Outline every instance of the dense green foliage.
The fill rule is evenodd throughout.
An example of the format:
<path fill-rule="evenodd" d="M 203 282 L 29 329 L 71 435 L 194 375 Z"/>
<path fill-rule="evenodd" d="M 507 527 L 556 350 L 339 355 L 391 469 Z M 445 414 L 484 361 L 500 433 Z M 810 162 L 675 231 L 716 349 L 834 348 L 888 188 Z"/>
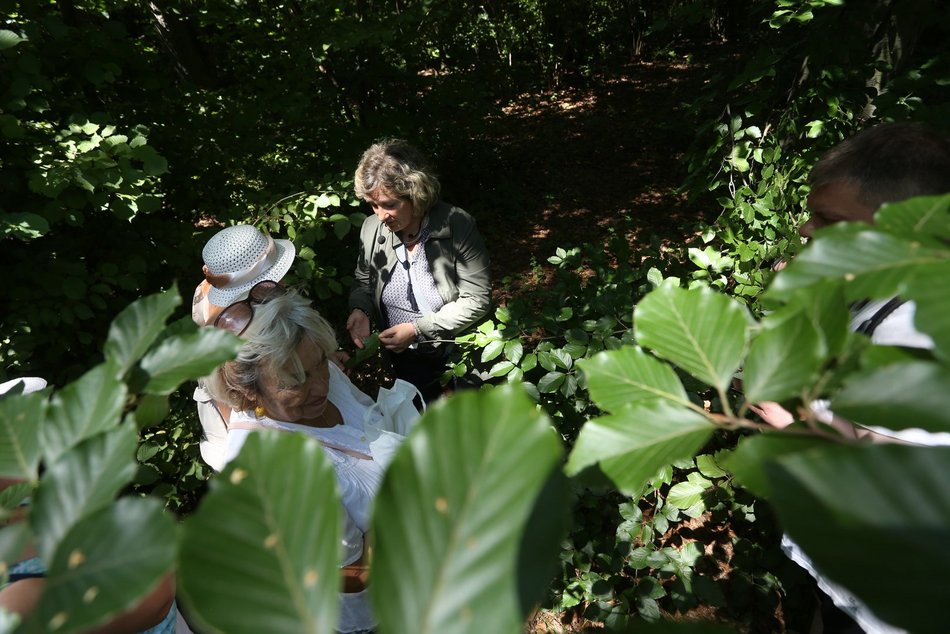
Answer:
<path fill-rule="evenodd" d="M 684 516 L 712 525 L 725 513 L 749 520 L 759 502 L 733 492 L 732 478 L 772 502 L 784 526 L 829 575 L 845 584 L 886 619 L 914 631 L 938 631 L 930 608 L 941 596 L 935 586 L 882 589 L 878 576 L 907 572 L 924 579 L 936 556 L 927 538 L 945 537 L 950 518 L 946 497 L 947 449 L 849 442 L 808 419 L 786 431 L 774 431 L 748 418 L 748 403 L 731 404 L 726 394 L 733 375 L 742 365 L 749 395 L 805 404 L 829 395 L 837 412 L 898 428 L 950 429 L 943 411 L 949 340 L 944 319 L 950 260 L 950 195 L 884 207 L 875 228 L 845 224 L 825 231 L 778 277 L 769 294 L 778 308 L 757 324 L 741 303 L 706 288 L 686 290 L 670 279 L 636 305 L 635 344 L 599 353 L 582 363 L 592 398 L 604 414 L 584 423 L 563 470 L 578 483 L 595 463 L 622 493 L 655 503 L 622 504 L 616 547 L 570 554 L 570 563 L 584 572 L 572 593 L 604 597 L 604 621 L 623 622 L 629 609 L 652 621 L 660 616 L 656 599 L 668 596 L 674 610 L 686 611 L 700 600 L 712 605 L 772 592 L 776 579 L 743 573 L 722 576 L 711 564 L 721 557 L 701 533 L 680 533 L 678 543 L 654 548 L 657 533 Z M 154 498 L 113 497 L 134 474 L 135 429 L 152 416 L 147 398 L 165 398 L 182 380 L 204 372 L 234 352 L 239 341 L 224 331 L 178 332 L 162 327 L 179 300 L 175 288 L 129 305 L 111 325 L 104 362 L 52 395 L 14 396 L 1 401 L 0 476 L 25 480 L 2 500 L 7 514 L 25 493 L 33 493 L 29 521 L 2 529 L 0 558 L 9 562 L 32 535 L 49 570 L 48 588 L 27 628 L 77 632 L 130 605 L 176 564 L 184 597 L 197 620 L 214 631 L 326 631 L 336 616 L 337 502 L 329 465 L 315 441 L 278 432 L 255 434 L 240 457 L 216 479 L 199 510 L 177 532 Z M 516 632 L 547 580 L 563 530 L 567 499 L 557 434 L 520 388 L 513 386 L 457 395 L 430 408 L 388 469 L 374 514 L 377 549 L 373 598 L 383 631 L 482 631 L 489 620 L 497 630 Z M 926 358 L 872 347 L 841 318 L 853 297 L 887 297 L 899 288 L 922 306 L 916 324 L 934 337 L 934 354 Z M 734 450 L 695 455 L 719 429 L 756 428 L 769 433 L 743 437 Z M 718 407 L 696 405 L 668 361 L 721 396 Z M 921 378 L 900 387 L 905 400 L 896 402 L 881 391 L 902 374 Z M 615 578 L 594 572 L 593 561 L 613 551 Z M 744 537 L 734 533 L 720 543 L 738 552 L 732 561 L 743 561 Z M 867 558 L 897 542 L 908 559 Z M 689 471 L 684 479 L 658 495 L 671 480 L 671 463 Z M 907 418 L 908 402 L 938 406 Z M 791 338 L 799 344 L 779 358 L 772 352 Z"/>
<path fill-rule="evenodd" d="M 212 479 L 197 455 L 198 427 L 187 382 L 215 365 L 214 341 L 193 332 L 187 316 L 162 328 L 199 278 L 200 246 L 222 225 L 248 221 L 294 241 L 299 255 L 291 275 L 340 326 L 361 213 L 349 177 L 362 148 L 381 135 L 402 135 L 420 144 L 443 168 L 444 191 L 474 213 L 496 206 L 516 216 L 526 194 L 515 178 L 500 181 L 496 150 L 482 141 L 498 101 L 602 80 L 636 57 L 677 58 L 693 43 L 714 38 L 724 49 L 719 73 L 693 103 L 695 135 L 684 192 L 722 214 L 694 246 L 633 243 L 621 226 L 605 244 L 562 244 L 535 272 L 539 287 L 529 295 L 515 292 L 476 328 L 462 336 L 453 373 L 523 387 L 535 409 L 512 388 L 436 407 L 386 481 L 401 504 L 420 504 L 412 530 L 468 534 L 473 520 L 505 527 L 493 575 L 458 607 L 437 591 L 420 593 L 403 612 L 380 602 L 384 630 L 480 631 L 483 621 L 454 618 L 468 609 L 495 615 L 502 630 L 523 619 L 547 585 L 541 608 L 611 624 L 699 613 L 752 629 L 794 628 L 811 614 L 807 581 L 776 549 L 778 527 L 765 498 L 774 501 L 779 522 L 867 601 L 897 622 L 893 606 L 927 597 L 882 597 L 861 586 L 859 561 L 839 570 L 825 543 L 812 543 L 794 510 L 806 499 L 814 505 L 800 516 L 826 522 L 856 549 L 891 547 L 844 533 L 852 520 L 865 530 L 877 512 L 909 535 L 912 519 L 939 535 L 944 505 L 925 518 L 895 502 L 910 461 L 921 481 L 943 477 L 942 467 L 917 452 L 842 448 L 819 438 L 814 453 L 793 454 L 786 434 L 748 437 L 758 426 L 728 384 L 741 363 L 751 395 L 798 405 L 835 391 L 837 408 L 861 420 L 894 423 L 916 402 L 919 421 L 936 415 L 945 379 L 945 232 L 931 224 L 915 235 L 933 256 L 923 267 L 898 259 L 887 279 L 868 271 L 868 287 L 843 280 L 856 262 L 838 258 L 873 234 L 847 229 L 830 233 L 782 278 L 771 305 L 785 307 L 757 323 L 772 262 L 798 251 L 807 173 L 820 153 L 859 128 L 881 120 L 920 119 L 946 125 L 950 8 L 937 0 L 778 0 L 742 6 L 710 0 L 520 0 L 516 2 L 274 2 L 79 0 L 0 0 L 0 258 L 8 278 L 0 300 L 0 379 L 35 373 L 62 387 L 48 405 L 40 398 L 3 401 L 7 420 L 48 420 L 40 437 L 8 424 L 0 453 L 5 474 L 27 477 L 40 500 L 30 524 L 49 564 L 94 531 L 117 531 L 116 550 L 99 553 L 107 565 L 126 565 L 116 518 L 156 524 L 154 560 L 131 584 L 81 616 L 91 623 L 135 599 L 182 553 L 183 592 L 201 619 L 231 632 L 228 610 L 200 588 L 210 566 L 196 554 L 235 497 L 255 505 L 276 484 L 268 460 L 300 460 L 319 472 L 319 452 L 305 443 L 264 441 L 224 478 Z M 918 293 L 928 307 L 919 326 L 939 340 L 937 362 L 863 350 L 828 315 L 845 313 L 840 293 Z M 479 515 L 498 500 L 474 486 L 488 473 L 406 485 L 426 465 L 421 438 L 448 444 L 448 419 L 470 417 L 475 408 L 484 412 L 469 424 L 510 447 L 550 459 L 511 467 L 514 456 L 464 453 L 453 457 L 459 466 L 480 456 L 532 490 L 516 492 L 511 516 Z M 395 578 L 409 534 L 381 542 L 379 588 L 427 583 L 431 568 L 448 561 L 453 575 L 468 575 L 463 552 L 428 543 L 413 581 Z M 79 473 L 88 458 L 113 480 L 105 490 L 86 490 L 67 519 L 42 497 Z M 573 525 L 555 563 L 556 534 L 516 553 L 525 525 L 564 526 L 526 506 L 540 494 L 556 509 L 573 508 Z M 306 596 L 307 609 L 287 605 L 279 616 L 294 624 L 331 622 L 332 587 L 290 583 L 286 594 Z M 539 494 L 539 474 L 557 458 L 541 422 L 551 422 L 570 453 L 570 504 L 556 478 Z M 179 541 L 148 500 L 111 505 L 119 493 L 162 496 L 169 510 L 188 514 L 206 499 Z M 308 553 L 324 579 L 333 566 L 326 527 L 289 510 L 278 519 L 322 537 L 325 551 Z M 845 508 L 845 499 L 864 500 L 872 459 L 885 477 L 879 507 L 894 502 L 898 518 L 876 506 Z M 826 494 L 802 474 L 841 462 L 858 476 Z M 41 607 L 47 617 L 76 604 L 78 586 L 65 585 Z M 474 494 L 475 507 L 439 515 L 424 501 L 454 498 Z M 540 449 L 503 436 L 512 421 L 534 427 Z M 232 479 L 250 464 L 261 474 L 254 501 Z M 290 510 L 332 495 L 303 488 L 285 491 Z M 908 232 L 897 220 L 877 230 L 906 254 Z M 271 553 L 260 552 L 261 575 L 287 572 Z M 832 263 L 842 267 L 837 285 L 819 285 Z M 134 443 L 130 429 L 138 429 L 137 469 L 125 451 Z M 243 519 L 248 536 L 261 532 L 254 513 Z M 694 349 L 676 347 L 688 334 L 705 343 Z M 684 315 L 683 330 L 670 331 L 670 313 Z M 129 302 L 164 289 L 170 294 L 147 297 L 112 320 Z M 93 414 L 82 409 L 96 395 L 102 399 Z M 526 554 L 536 555 L 538 567 L 522 567 Z M 775 368 L 778 354 L 798 362 Z M 650 435 L 680 430 L 660 443 Z M 28 460 L 4 453 L 19 446 Z M 528 578 L 512 577 L 513 560 Z M 903 391 L 912 375 L 921 389 Z"/>
<path fill-rule="evenodd" d="M 948 116 L 950 65 L 948 30 L 950 5 L 924 0 L 885 2 L 871 0 L 782 0 L 759 3 L 752 11 L 755 26 L 743 32 L 743 46 L 749 51 L 715 77 L 693 108 L 700 124 L 690 163 L 691 174 L 685 186 L 692 197 L 712 193 L 722 211 L 718 221 L 703 237 L 711 246 L 690 251 L 698 270 L 693 276 L 744 298 L 756 298 L 770 277 L 770 267 L 776 260 L 794 254 L 801 245 L 793 228 L 803 221 L 807 174 L 819 155 L 840 141 L 874 122 L 913 119 L 945 127 Z"/>

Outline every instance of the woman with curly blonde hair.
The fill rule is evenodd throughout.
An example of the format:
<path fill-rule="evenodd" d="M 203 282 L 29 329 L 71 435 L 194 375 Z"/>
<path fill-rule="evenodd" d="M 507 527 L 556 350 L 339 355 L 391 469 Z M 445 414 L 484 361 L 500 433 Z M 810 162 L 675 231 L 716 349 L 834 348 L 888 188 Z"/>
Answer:
<path fill-rule="evenodd" d="M 387 139 L 374 144 L 364 152 L 355 173 L 355 193 L 371 207 L 373 214 L 364 221 L 360 235 L 360 251 L 349 300 L 350 313 L 346 326 L 355 345 L 361 348 L 370 331 L 371 322 L 378 324 L 380 342 L 385 349 L 396 376 L 415 385 L 429 402 L 440 395 L 439 382 L 450 348 L 446 341 L 473 324 L 489 310 L 491 288 L 488 253 L 473 218 L 463 210 L 439 199 L 440 183 L 426 160 L 418 150 L 401 139 Z"/>

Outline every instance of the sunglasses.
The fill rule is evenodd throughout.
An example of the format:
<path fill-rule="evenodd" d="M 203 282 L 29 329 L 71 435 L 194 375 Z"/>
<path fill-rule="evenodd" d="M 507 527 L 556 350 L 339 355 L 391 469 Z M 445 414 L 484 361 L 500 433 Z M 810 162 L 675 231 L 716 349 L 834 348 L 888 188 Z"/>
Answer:
<path fill-rule="evenodd" d="M 256 283 L 249 291 L 247 298 L 231 304 L 221 311 L 213 323 L 214 327 L 220 328 L 241 336 L 249 326 L 254 316 L 254 304 L 261 304 L 286 293 L 286 289 L 276 282 L 266 280 Z"/>

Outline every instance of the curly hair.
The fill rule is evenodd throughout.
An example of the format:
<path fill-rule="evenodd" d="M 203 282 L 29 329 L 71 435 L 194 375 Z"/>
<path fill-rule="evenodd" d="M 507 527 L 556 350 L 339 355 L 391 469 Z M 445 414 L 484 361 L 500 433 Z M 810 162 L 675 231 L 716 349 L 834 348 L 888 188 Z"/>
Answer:
<path fill-rule="evenodd" d="M 372 145 L 363 153 L 355 172 L 354 189 L 357 197 L 363 199 L 382 187 L 399 197 L 412 202 L 414 215 L 423 216 L 435 205 L 439 198 L 441 186 L 437 177 L 426 159 L 415 147 L 400 139 L 384 139 Z"/>

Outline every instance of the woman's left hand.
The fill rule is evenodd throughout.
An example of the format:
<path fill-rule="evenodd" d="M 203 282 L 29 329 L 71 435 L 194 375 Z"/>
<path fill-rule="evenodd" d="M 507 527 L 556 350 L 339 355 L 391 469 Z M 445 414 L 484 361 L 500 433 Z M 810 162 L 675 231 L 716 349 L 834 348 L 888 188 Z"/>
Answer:
<path fill-rule="evenodd" d="M 416 339 L 416 333 L 414 323 L 405 322 L 394 326 L 381 332 L 379 336 L 380 343 L 387 349 L 394 352 L 402 352 L 408 348 Z"/>

